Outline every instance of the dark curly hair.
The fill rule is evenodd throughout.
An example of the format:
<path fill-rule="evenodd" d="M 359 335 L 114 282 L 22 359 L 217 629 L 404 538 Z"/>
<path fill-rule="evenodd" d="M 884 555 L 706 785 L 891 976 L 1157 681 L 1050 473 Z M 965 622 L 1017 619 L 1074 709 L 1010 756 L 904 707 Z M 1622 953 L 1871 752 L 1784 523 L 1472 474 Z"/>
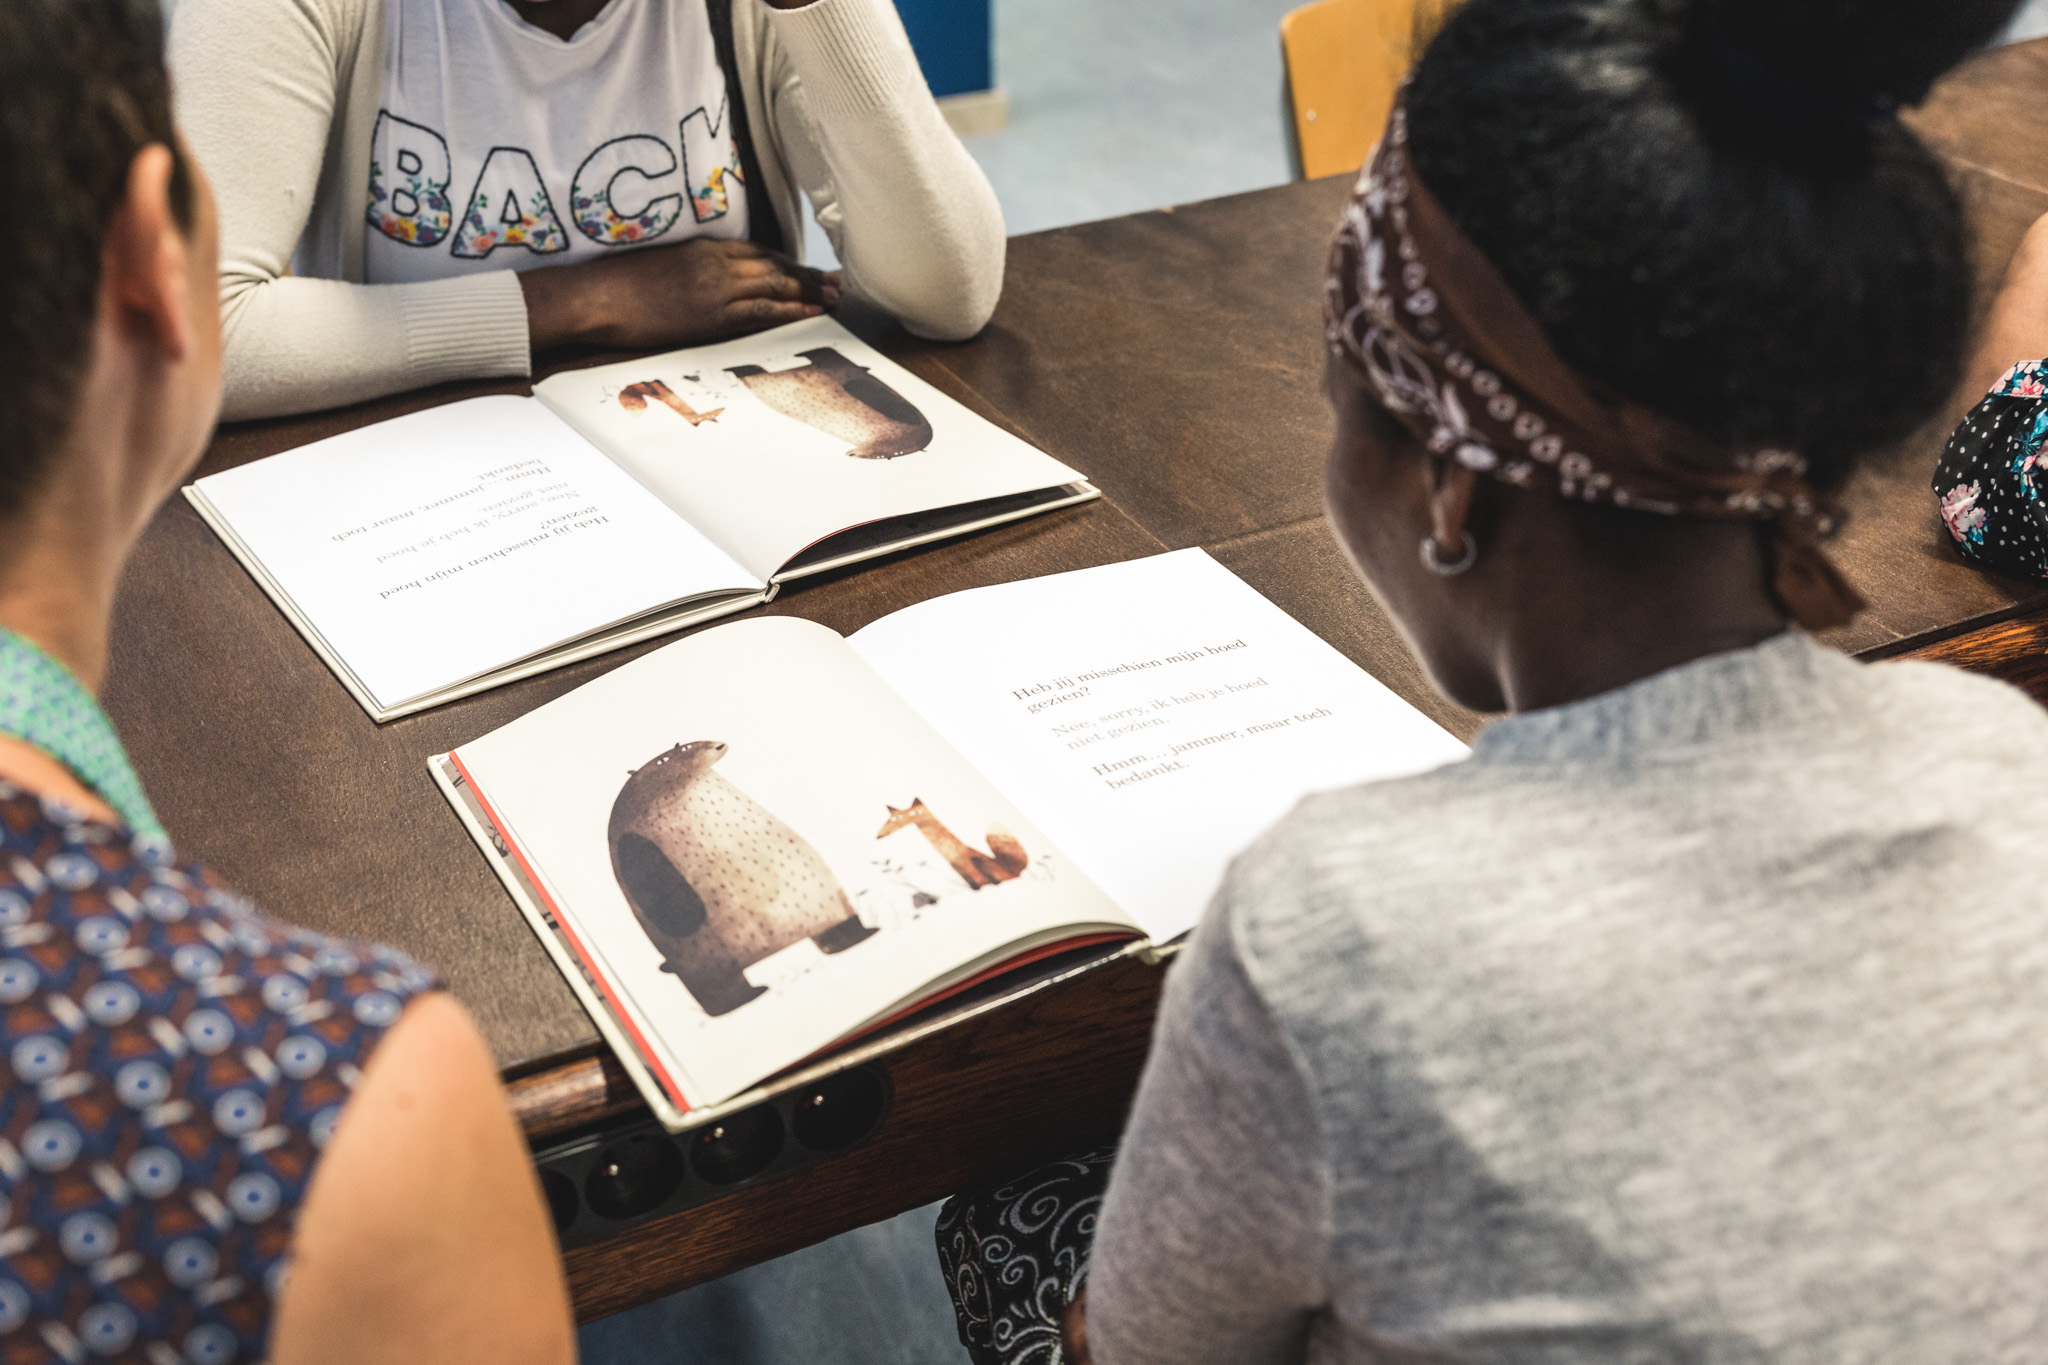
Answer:
<path fill-rule="evenodd" d="M 144 147 L 162 142 L 177 151 L 162 51 L 163 27 L 157 0 L 5 0 L 0 5 L 0 238 L 0 524 L 15 518 L 34 493 L 69 428 L 72 407 L 89 355 L 107 226 L 124 193 L 132 160 Z M 189 228 L 194 207 L 193 187 L 181 157 L 172 187 L 174 211 Z"/>
<path fill-rule="evenodd" d="M 1965 351 L 1972 281 L 1961 209 L 1938 163 L 1890 110 L 1919 101 L 1937 77 L 2004 27 L 2016 0 L 1472 0 L 1449 19 L 1419 61 L 1409 96 L 1412 164 L 1456 222 L 1505 277 L 1568 362 L 1626 395 L 1729 445 L 1778 445 L 1806 452 L 1822 485 L 1846 479 L 1857 456 L 1895 441 L 1928 419 L 1954 388 Z"/>

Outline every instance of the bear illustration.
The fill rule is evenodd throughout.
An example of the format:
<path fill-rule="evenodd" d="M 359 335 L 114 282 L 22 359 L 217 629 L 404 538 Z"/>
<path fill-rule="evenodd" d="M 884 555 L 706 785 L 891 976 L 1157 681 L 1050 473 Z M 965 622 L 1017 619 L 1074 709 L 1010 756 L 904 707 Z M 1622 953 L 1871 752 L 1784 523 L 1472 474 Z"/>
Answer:
<path fill-rule="evenodd" d="M 889 459 L 926 450 L 933 439 L 932 427 L 920 410 L 892 387 L 830 346 L 798 353 L 806 365 L 771 373 L 756 365 L 743 365 L 727 369 L 771 409 L 852 445 L 850 458 Z"/>
<path fill-rule="evenodd" d="M 802 836 L 712 769 L 728 748 L 722 741 L 698 741 L 677 745 L 631 773 L 612 807 L 607 839 L 614 873 L 643 930 L 664 958 L 663 970 L 676 976 L 708 1014 L 718 1017 L 764 993 L 744 977 L 745 969 L 808 936 L 827 954 L 846 950 L 877 932 L 860 920 L 832 871 Z"/>

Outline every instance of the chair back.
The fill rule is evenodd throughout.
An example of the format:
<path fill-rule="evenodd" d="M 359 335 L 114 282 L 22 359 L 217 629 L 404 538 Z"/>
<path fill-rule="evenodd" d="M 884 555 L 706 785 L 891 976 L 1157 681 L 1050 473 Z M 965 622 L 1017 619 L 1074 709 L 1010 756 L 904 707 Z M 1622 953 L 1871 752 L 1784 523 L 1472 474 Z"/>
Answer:
<path fill-rule="evenodd" d="M 1280 29 L 1285 77 L 1285 123 L 1289 131 L 1291 157 L 1297 178 L 1316 178 L 1358 170 L 1382 130 L 1400 83 L 1417 53 L 1457 0 L 1313 0 L 1283 16 Z"/>

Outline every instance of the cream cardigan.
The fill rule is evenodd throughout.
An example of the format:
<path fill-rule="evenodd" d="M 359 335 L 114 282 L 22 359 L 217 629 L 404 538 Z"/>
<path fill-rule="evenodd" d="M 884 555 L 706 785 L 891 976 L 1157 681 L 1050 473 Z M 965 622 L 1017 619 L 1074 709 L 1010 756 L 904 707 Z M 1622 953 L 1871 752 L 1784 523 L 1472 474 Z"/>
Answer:
<path fill-rule="evenodd" d="M 171 27 L 169 54 L 182 130 L 215 187 L 221 222 L 221 290 L 226 343 L 224 418 L 246 419 L 334 406 L 447 380 L 528 374 L 530 361 L 524 297 L 512 270 L 413 284 L 364 284 L 365 187 L 383 72 L 384 0 L 180 0 Z M 802 242 L 800 193 L 808 195 L 843 265 L 848 290 L 885 308 L 918 334 L 947 339 L 970 337 L 986 323 L 1000 293 L 1005 247 L 1001 210 L 985 177 L 948 128 L 930 96 L 891 0 L 819 0 L 794 11 L 734 0 L 734 46 L 758 164 L 786 242 Z"/>

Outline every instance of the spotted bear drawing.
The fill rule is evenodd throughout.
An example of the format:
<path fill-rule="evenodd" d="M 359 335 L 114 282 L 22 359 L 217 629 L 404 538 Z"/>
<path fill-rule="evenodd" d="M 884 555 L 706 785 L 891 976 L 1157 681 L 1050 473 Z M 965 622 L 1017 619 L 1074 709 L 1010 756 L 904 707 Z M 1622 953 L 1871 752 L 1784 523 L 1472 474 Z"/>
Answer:
<path fill-rule="evenodd" d="M 765 992 L 745 977 L 746 968 L 807 937 L 828 953 L 842 952 L 876 933 L 860 919 L 831 869 L 805 838 L 713 769 L 728 749 L 722 741 L 696 741 L 677 745 L 630 773 L 613 806 L 607 831 L 613 871 L 643 930 L 664 959 L 663 970 L 675 975 L 713 1017 L 731 1012 Z"/>

